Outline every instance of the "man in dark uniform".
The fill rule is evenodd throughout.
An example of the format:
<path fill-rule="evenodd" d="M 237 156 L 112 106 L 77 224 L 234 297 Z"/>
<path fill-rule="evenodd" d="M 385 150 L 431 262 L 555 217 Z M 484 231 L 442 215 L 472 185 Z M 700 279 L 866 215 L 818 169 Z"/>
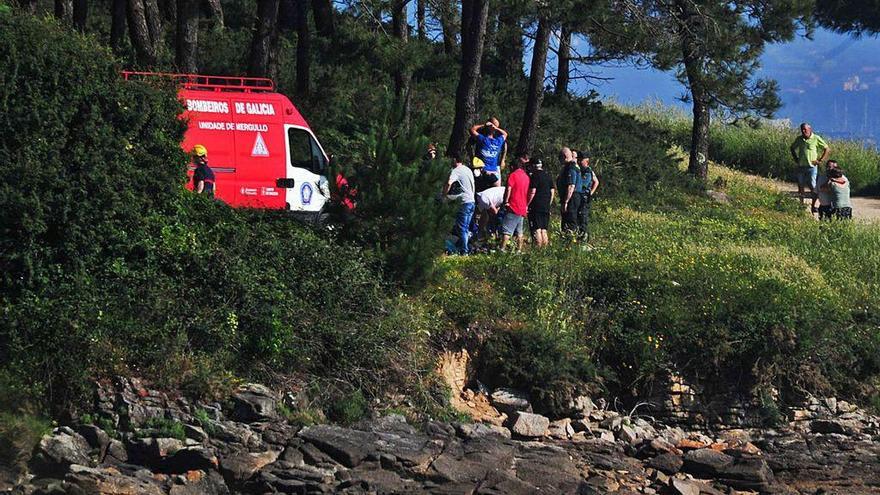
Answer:
<path fill-rule="evenodd" d="M 205 193 L 212 197 L 215 195 L 215 177 L 214 173 L 208 165 L 207 158 L 207 149 L 202 145 L 198 144 L 193 147 L 194 159 L 196 166 L 193 176 L 193 191 L 199 194 Z"/>

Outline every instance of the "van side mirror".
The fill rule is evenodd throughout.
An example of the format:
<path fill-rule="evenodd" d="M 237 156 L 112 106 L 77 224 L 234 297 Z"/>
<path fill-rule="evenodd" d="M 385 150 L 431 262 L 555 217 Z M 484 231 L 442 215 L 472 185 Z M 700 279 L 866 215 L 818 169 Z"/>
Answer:
<path fill-rule="evenodd" d="M 278 178 L 276 181 L 276 187 L 281 188 L 294 188 L 295 186 L 295 180 L 291 178 Z"/>

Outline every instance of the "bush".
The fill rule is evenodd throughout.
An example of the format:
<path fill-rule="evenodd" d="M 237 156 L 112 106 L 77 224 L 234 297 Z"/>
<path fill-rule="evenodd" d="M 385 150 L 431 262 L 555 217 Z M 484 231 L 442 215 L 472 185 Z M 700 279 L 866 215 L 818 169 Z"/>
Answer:
<path fill-rule="evenodd" d="M 267 381 L 278 372 L 308 374 L 325 380 L 354 383 L 368 396 L 420 373 L 405 366 L 420 358 L 421 329 L 394 317 L 399 303 L 386 297 L 387 288 L 369 256 L 356 247 L 343 246 L 302 227 L 282 212 L 234 209 L 182 189 L 186 159 L 179 146 L 184 126 L 176 117 L 181 108 L 172 89 L 122 81 L 112 57 L 90 39 L 58 28 L 52 20 L 0 14 L 0 40 L 5 48 L 0 57 L 2 120 L 9 130 L 0 140 L 0 233 L 0 313 L 0 371 L 19 395 L 61 412 L 87 402 L 91 379 L 101 375 L 135 373 L 164 385 L 212 395 L 235 384 L 235 375 Z M 71 67 L 60 78 L 57 67 Z"/>

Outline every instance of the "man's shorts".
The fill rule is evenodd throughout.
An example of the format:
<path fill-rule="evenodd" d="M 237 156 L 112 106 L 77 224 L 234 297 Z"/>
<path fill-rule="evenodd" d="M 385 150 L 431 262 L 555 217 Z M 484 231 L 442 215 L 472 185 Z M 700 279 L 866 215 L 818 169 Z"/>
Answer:
<path fill-rule="evenodd" d="M 528 212 L 528 218 L 530 231 L 533 233 L 537 230 L 547 230 L 549 226 L 549 222 L 550 216 L 549 212 Z"/>
<path fill-rule="evenodd" d="M 837 219 L 843 220 L 847 220 L 852 219 L 852 207 L 843 207 L 841 208 L 835 208 L 835 212 Z"/>
<path fill-rule="evenodd" d="M 511 211 L 507 211 L 505 214 L 501 224 L 503 235 L 514 236 L 512 235 L 521 236 L 523 233 L 524 217 L 517 215 Z"/>
<path fill-rule="evenodd" d="M 831 220 L 834 213 L 834 209 L 832 205 L 820 205 L 818 208 L 818 215 L 820 220 Z"/>
<path fill-rule="evenodd" d="M 801 167 L 798 172 L 798 183 L 801 187 L 808 188 L 815 192 L 817 184 L 818 167 L 814 166 L 809 167 Z"/>

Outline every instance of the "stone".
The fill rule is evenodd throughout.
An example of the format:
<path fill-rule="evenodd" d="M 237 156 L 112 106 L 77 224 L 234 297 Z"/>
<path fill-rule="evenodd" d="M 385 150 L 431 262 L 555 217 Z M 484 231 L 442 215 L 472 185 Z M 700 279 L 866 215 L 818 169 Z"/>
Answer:
<path fill-rule="evenodd" d="M 55 428 L 50 434 L 44 436 L 36 447 L 30 462 L 30 469 L 36 474 L 44 477 L 59 478 L 65 474 L 70 466 L 74 464 L 83 465 L 89 465 L 91 461 L 89 455 L 91 449 L 89 444 L 83 436 L 66 427 Z"/>
<path fill-rule="evenodd" d="M 456 430 L 459 436 L 466 439 L 473 439 L 490 437 L 511 438 L 511 432 L 506 428 L 492 424 L 474 423 L 468 424 L 460 424 L 456 425 Z"/>
<path fill-rule="evenodd" d="M 514 421 L 510 429 L 513 434 L 523 437 L 536 438 L 544 436 L 548 428 L 550 423 L 549 419 L 541 415 L 525 412 L 518 412 L 514 417 Z"/>
<path fill-rule="evenodd" d="M 218 466 L 218 462 L 217 458 L 211 450 L 201 446 L 179 449 L 162 463 L 163 471 L 176 474 L 183 473 L 190 471 L 205 471 L 216 470 Z"/>
<path fill-rule="evenodd" d="M 492 405 L 498 410 L 512 417 L 518 412 L 533 412 L 532 407 L 525 393 L 513 389 L 501 388 L 494 391 L 489 398 Z"/>
<path fill-rule="evenodd" d="M 573 417 L 577 419 L 587 418 L 597 409 L 595 404 L 589 396 L 582 395 L 573 399 L 569 404 L 569 409 Z"/>
<path fill-rule="evenodd" d="M 101 452 L 103 452 L 110 442 L 110 436 L 99 427 L 92 425 L 79 425 L 76 431 L 86 440 L 91 448 L 96 449 Z"/>
<path fill-rule="evenodd" d="M 354 468 L 375 451 L 374 443 L 376 438 L 373 434 L 330 425 L 317 425 L 305 428 L 299 432 L 298 436 L 304 440 L 314 445 L 340 463 L 349 468 Z"/>
<path fill-rule="evenodd" d="M 72 467 L 71 471 L 64 478 L 64 484 L 68 487 L 60 493 L 69 494 L 122 495 L 165 495 L 163 491 L 154 479 L 122 474 L 119 470 L 112 468 L 93 469 L 80 466 L 76 468 Z"/>
<path fill-rule="evenodd" d="M 593 424 L 591 423 L 589 419 L 575 419 L 570 422 L 572 427 L 576 433 L 583 432 L 591 433 L 593 428 Z"/>
<path fill-rule="evenodd" d="M 837 412 L 841 414 L 850 413 L 854 412 L 858 409 L 856 405 L 851 404 L 846 401 L 841 400 L 837 402 Z"/>
<path fill-rule="evenodd" d="M 184 424 L 184 432 L 187 438 L 194 440 L 201 443 L 207 441 L 209 437 L 205 430 L 201 427 L 193 425 L 188 424 Z"/>
<path fill-rule="evenodd" d="M 548 429 L 549 429 L 549 435 L 554 438 L 562 440 L 566 440 L 571 438 L 575 432 L 571 424 L 571 420 L 567 418 L 562 419 L 550 422 Z"/>
<path fill-rule="evenodd" d="M 838 410 L 838 403 L 836 398 L 833 397 L 829 397 L 824 399 L 824 403 L 826 407 L 827 407 L 831 414 L 836 414 Z"/>
<path fill-rule="evenodd" d="M 634 427 L 624 424 L 623 423 L 618 431 L 618 439 L 625 443 L 630 445 L 634 444 L 639 440 L 639 436 Z"/>
<path fill-rule="evenodd" d="M 647 464 L 648 466 L 657 470 L 667 475 L 672 475 L 679 472 L 683 466 L 684 462 L 681 456 L 670 453 L 664 453 L 650 459 Z"/>
<path fill-rule="evenodd" d="M 599 436 L 599 438 L 603 441 L 610 443 L 614 443 L 615 441 L 615 437 L 613 433 L 613 432 L 606 430 L 598 430 Z"/>
<path fill-rule="evenodd" d="M 219 474 L 213 471 L 204 472 L 202 471 L 190 471 L 185 475 L 186 484 L 172 485 L 169 491 L 169 495 L 228 495 L 230 492 L 223 479 Z"/>
<path fill-rule="evenodd" d="M 686 452 L 684 459 L 683 470 L 696 476 L 714 477 L 733 464 L 734 458 L 721 452 L 706 448 Z"/>
<path fill-rule="evenodd" d="M 725 193 L 720 191 L 707 190 L 705 193 L 708 197 L 717 203 L 722 204 L 730 204 L 731 200 L 729 196 Z"/>
<path fill-rule="evenodd" d="M 108 444 L 103 459 L 100 461 L 106 464 L 124 464 L 128 462 L 128 456 L 127 451 L 124 445 L 121 441 L 115 439 L 111 439 Z"/>
<path fill-rule="evenodd" d="M 273 391 L 266 387 L 258 384 L 249 384 L 241 386 L 232 397 L 233 408 L 232 417 L 236 420 L 250 423 L 274 418 L 276 415 L 276 411 L 278 400 L 277 396 Z"/>
<path fill-rule="evenodd" d="M 273 463 L 279 458 L 279 451 L 267 451 L 265 452 L 255 453 L 239 452 L 223 458 L 220 462 L 220 468 L 221 472 L 226 479 L 235 483 L 239 483 L 248 480 L 256 472 Z"/>
<path fill-rule="evenodd" d="M 681 495 L 700 495 L 701 491 L 700 484 L 693 481 L 678 479 L 673 479 L 670 484 L 674 494 Z"/>

